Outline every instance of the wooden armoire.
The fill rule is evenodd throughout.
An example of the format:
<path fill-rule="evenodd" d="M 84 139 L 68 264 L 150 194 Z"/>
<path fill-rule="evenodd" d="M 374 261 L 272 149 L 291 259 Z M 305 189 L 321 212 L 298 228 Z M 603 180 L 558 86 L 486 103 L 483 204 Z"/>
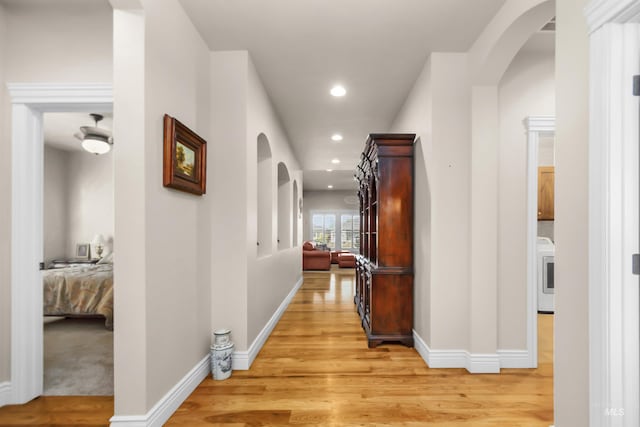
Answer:
<path fill-rule="evenodd" d="M 373 348 L 384 342 L 399 342 L 413 348 L 413 303 L 414 189 L 414 146 L 415 134 L 369 134 L 355 176 L 359 183 L 360 217 L 360 253 L 356 262 L 356 282 L 355 303 L 368 339 L 368 347 Z"/>

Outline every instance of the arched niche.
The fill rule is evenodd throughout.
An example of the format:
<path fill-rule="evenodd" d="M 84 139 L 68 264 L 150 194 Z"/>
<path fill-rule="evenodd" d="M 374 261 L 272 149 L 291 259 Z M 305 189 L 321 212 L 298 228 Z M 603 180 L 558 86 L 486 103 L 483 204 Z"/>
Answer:
<path fill-rule="evenodd" d="M 291 220 L 292 216 L 291 201 L 291 181 L 288 169 L 283 162 L 279 162 L 277 168 L 278 195 L 277 200 L 278 209 L 277 210 L 277 226 L 277 238 L 278 250 L 285 249 L 291 247 Z"/>
<path fill-rule="evenodd" d="M 298 219 L 302 216 L 299 207 L 299 195 L 298 184 L 296 180 L 294 180 L 293 183 L 292 211 L 292 217 L 293 221 L 292 228 L 293 235 L 292 238 L 293 247 L 298 247 L 299 243 L 298 231 L 299 223 Z"/>
<path fill-rule="evenodd" d="M 272 251 L 272 169 L 272 153 L 269 141 L 265 134 L 262 133 L 257 136 L 257 253 L 258 257 L 269 255 Z"/>

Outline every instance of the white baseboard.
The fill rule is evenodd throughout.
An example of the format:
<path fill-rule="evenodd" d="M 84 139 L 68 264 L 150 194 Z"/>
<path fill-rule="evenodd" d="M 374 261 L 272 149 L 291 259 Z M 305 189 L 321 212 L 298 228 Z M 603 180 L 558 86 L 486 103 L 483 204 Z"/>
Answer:
<path fill-rule="evenodd" d="M 435 350 L 431 349 L 415 330 L 413 330 L 414 346 L 427 365 L 431 368 L 466 368 L 467 364 L 467 352 L 463 350 Z"/>
<path fill-rule="evenodd" d="M 12 391 L 11 383 L 7 381 L 8 382 L 0 382 L 0 407 L 4 406 L 10 403 L 11 401 L 11 389 Z"/>
<path fill-rule="evenodd" d="M 527 368 L 531 368 L 530 364 L 529 353 L 527 350 L 497 350 L 498 355 L 500 360 L 500 368 L 518 368 L 522 369 Z"/>
<path fill-rule="evenodd" d="M 111 427 L 159 427 L 163 425 L 200 383 L 210 373 L 210 356 L 207 355 L 181 380 L 145 415 L 114 416 L 110 419 Z M 248 370 L 284 312 L 302 284 L 303 280 L 302 275 L 260 333 L 253 342 L 248 351 L 236 351 L 233 355 L 233 369 L 242 370 Z"/>
<path fill-rule="evenodd" d="M 496 373 L 500 373 L 500 361 L 499 357 L 497 353 L 491 354 L 486 354 L 470 353 L 466 352 L 467 354 L 467 364 L 466 369 L 471 373 L 490 373 L 494 374 Z"/>
<path fill-rule="evenodd" d="M 234 351 L 232 358 L 232 366 L 233 370 L 248 370 L 253 361 L 252 359 L 250 362 L 249 351 Z"/>
<path fill-rule="evenodd" d="M 500 359 L 498 354 L 472 354 L 465 350 L 443 350 L 431 349 L 415 330 L 413 330 L 414 344 L 416 350 L 430 368 L 465 368 L 471 373 L 500 373 Z"/>
<path fill-rule="evenodd" d="M 281 317 L 286 310 L 291 301 L 303 283 L 303 277 L 301 276 L 292 289 L 282 302 L 271 318 L 251 344 L 248 351 L 234 351 L 232 361 L 234 370 L 248 370 L 257 356 Z"/>
<path fill-rule="evenodd" d="M 210 357 L 208 353 L 193 369 L 189 372 L 167 393 L 144 415 L 123 415 L 113 416 L 110 420 L 110 427 L 161 427 L 171 416 L 201 382 L 206 378 L 210 371 Z"/>

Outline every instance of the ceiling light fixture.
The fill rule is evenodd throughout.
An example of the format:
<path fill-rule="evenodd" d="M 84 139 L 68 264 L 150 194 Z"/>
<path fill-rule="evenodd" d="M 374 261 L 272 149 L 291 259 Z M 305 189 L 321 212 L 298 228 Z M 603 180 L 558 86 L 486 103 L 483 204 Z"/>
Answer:
<path fill-rule="evenodd" d="M 110 151 L 113 144 L 113 139 L 110 131 L 98 127 L 98 122 L 102 120 L 103 116 L 99 114 L 89 114 L 95 120 L 95 127 L 89 126 L 84 126 L 80 127 L 81 133 L 74 134 L 75 137 L 82 141 L 82 148 L 89 152 L 97 155 L 106 153 Z"/>
<path fill-rule="evenodd" d="M 327 188 L 329 189 L 333 189 L 333 185 L 328 185 Z"/>
<path fill-rule="evenodd" d="M 333 159 L 332 158 L 331 163 L 335 164 L 339 164 L 340 162 L 340 160 L 336 158 L 337 159 Z"/>
<path fill-rule="evenodd" d="M 343 140 L 343 136 L 341 134 L 337 134 L 337 133 L 333 135 L 332 134 L 331 139 L 334 141 L 339 141 Z"/>
<path fill-rule="evenodd" d="M 331 172 L 334 170 L 332 169 L 326 169 L 326 172 Z"/>
<path fill-rule="evenodd" d="M 342 97 L 346 95 L 346 90 L 343 86 L 339 85 L 336 85 L 332 87 L 330 91 L 331 95 L 335 97 Z"/>

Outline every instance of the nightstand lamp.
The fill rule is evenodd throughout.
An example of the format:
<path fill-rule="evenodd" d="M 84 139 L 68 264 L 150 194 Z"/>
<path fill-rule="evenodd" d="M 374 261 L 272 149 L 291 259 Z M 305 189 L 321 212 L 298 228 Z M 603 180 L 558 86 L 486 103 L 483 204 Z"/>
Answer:
<path fill-rule="evenodd" d="M 101 260 L 104 247 L 104 246 L 106 242 L 103 235 L 101 234 L 96 234 L 91 242 L 94 246 L 99 259 Z"/>

